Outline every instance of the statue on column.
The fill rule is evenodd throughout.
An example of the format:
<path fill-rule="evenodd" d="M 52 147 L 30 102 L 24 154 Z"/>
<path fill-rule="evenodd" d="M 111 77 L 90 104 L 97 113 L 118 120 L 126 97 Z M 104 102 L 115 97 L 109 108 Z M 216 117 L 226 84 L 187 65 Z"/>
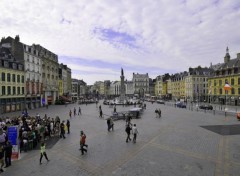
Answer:
<path fill-rule="evenodd" d="M 121 70 L 121 74 L 123 77 L 124 73 L 122 67 Z"/>

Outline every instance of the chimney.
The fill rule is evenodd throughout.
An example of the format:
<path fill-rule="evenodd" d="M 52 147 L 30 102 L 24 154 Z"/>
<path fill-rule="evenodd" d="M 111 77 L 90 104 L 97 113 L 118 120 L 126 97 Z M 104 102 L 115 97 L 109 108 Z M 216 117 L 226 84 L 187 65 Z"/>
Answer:
<path fill-rule="evenodd" d="M 240 59 L 240 53 L 237 53 L 237 59 Z"/>
<path fill-rule="evenodd" d="M 15 40 L 16 42 L 20 42 L 20 38 L 19 35 L 16 35 Z"/>

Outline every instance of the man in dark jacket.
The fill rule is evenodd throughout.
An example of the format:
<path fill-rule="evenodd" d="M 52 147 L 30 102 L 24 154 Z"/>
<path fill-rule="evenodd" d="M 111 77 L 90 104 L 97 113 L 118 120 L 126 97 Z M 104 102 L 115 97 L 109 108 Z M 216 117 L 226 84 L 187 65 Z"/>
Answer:
<path fill-rule="evenodd" d="M 11 141 L 7 141 L 6 144 L 5 148 L 4 146 L 5 158 L 5 166 L 6 164 L 5 168 L 11 166 L 11 162 L 12 148 L 13 148 L 11 143 L 9 142 Z"/>
<path fill-rule="evenodd" d="M 60 138 L 62 138 L 62 136 L 65 140 L 65 126 L 64 122 L 66 121 L 62 121 L 62 123 L 60 125 Z"/>
<path fill-rule="evenodd" d="M 132 129 L 130 125 L 127 125 L 125 131 L 127 133 L 127 137 L 126 141 L 127 143 L 129 139 L 131 142 L 130 134 Z"/>

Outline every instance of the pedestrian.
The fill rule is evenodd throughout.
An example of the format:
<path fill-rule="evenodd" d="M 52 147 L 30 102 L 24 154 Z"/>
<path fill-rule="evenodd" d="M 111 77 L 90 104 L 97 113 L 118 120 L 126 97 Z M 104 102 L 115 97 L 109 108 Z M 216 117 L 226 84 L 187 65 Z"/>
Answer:
<path fill-rule="evenodd" d="M 132 118 L 130 114 L 128 114 L 126 120 L 126 125 L 131 125 L 131 120 Z"/>
<path fill-rule="evenodd" d="M 161 116 L 161 111 L 160 107 L 158 111 L 159 117 L 160 119 Z"/>
<path fill-rule="evenodd" d="M 70 132 L 70 121 L 68 119 L 66 124 L 68 133 L 69 135 Z"/>
<path fill-rule="evenodd" d="M 110 123 L 110 118 L 108 118 L 107 121 L 108 131 L 110 131 L 110 125 L 111 121 Z"/>
<path fill-rule="evenodd" d="M 136 140 L 138 132 L 136 125 L 135 123 L 132 128 L 133 138 L 133 143 L 136 143 Z"/>
<path fill-rule="evenodd" d="M 132 141 L 131 140 L 130 135 L 132 129 L 130 125 L 127 125 L 125 131 L 127 134 L 126 144 L 127 142 L 128 144 L 128 140 Z"/>
<path fill-rule="evenodd" d="M 64 122 L 65 122 L 64 119 L 60 125 L 60 138 L 66 139 L 65 138 L 65 126 Z"/>
<path fill-rule="evenodd" d="M 45 147 L 46 147 L 44 143 L 42 143 L 40 149 L 40 164 L 42 164 L 41 160 L 42 162 L 42 159 L 43 155 L 48 162 L 50 161 L 47 156 Z"/>
<path fill-rule="evenodd" d="M 110 130 L 111 128 L 113 132 L 114 130 L 114 123 L 112 118 L 110 116 Z"/>
<path fill-rule="evenodd" d="M 79 107 L 78 114 L 79 115 L 81 115 L 81 107 Z"/>
<path fill-rule="evenodd" d="M 76 116 L 76 108 L 74 106 L 74 116 Z"/>
<path fill-rule="evenodd" d="M 101 104 L 99 107 L 99 111 L 103 110 L 101 108 Z"/>
<path fill-rule="evenodd" d="M 114 113 L 116 113 L 116 104 L 114 107 Z"/>
<path fill-rule="evenodd" d="M 70 119 L 72 116 L 72 111 L 70 109 L 69 114 Z"/>
<path fill-rule="evenodd" d="M 5 157 L 5 168 L 11 166 L 11 162 L 12 148 L 13 148 L 9 140 L 6 142 L 6 146 L 4 147 Z"/>
<path fill-rule="evenodd" d="M 82 130 L 80 133 L 80 149 L 83 156 L 85 151 L 87 154 L 87 149 L 84 148 L 84 146 L 88 148 L 88 145 L 86 143 L 86 136 L 84 132 Z"/>
<path fill-rule="evenodd" d="M 103 115 L 102 117 L 103 113 L 101 109 L 99 113 L 99 117 L 101 117 L 102 119 Z"/>
<path fill-rule="evenodd" d="M 4 150 L 3 145 L 0 145 L 0 165 L 1 163 L 0 169 L 0 173 L 5 171 L 3 169 L 4 163 Z"/>

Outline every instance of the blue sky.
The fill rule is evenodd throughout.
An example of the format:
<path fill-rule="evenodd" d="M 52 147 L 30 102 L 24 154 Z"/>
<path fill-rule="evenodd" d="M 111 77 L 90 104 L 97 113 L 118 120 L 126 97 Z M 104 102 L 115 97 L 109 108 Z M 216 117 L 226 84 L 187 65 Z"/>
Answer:
<path fill-rule="evenodd" d="M 80 0 L 53 0 L 49 1 L 45 0 L 0 0 L 0 37 L 20 35 L 20 40 L 29 45 L 38 43 L 55 53 L 59 55 L 59 62 L 66 64 L 72 69 L 72 74 L 73 78 L 82 79 L 89 84 L 93 84 L 95 81 L 112 80 L 110 81 L 119 80 L 121 68 L 124 69 L 125 76 L 128 80 L 132 79 L 132 73 L 148 73 L 151 78 L 166 73 L 175 73 L 187 70 L 189 67 L 204 66 L 209 66 L 211 62 L 215 64 L 222 62 L 227 46 L 229 47 L 231 58 L 236 58 L 236 54 L 240 52 L 240 25 L 239 21 L 240 17 L 240 1 L 232 0 L 141 0 L 137 2 L 130 0 Z"/>

